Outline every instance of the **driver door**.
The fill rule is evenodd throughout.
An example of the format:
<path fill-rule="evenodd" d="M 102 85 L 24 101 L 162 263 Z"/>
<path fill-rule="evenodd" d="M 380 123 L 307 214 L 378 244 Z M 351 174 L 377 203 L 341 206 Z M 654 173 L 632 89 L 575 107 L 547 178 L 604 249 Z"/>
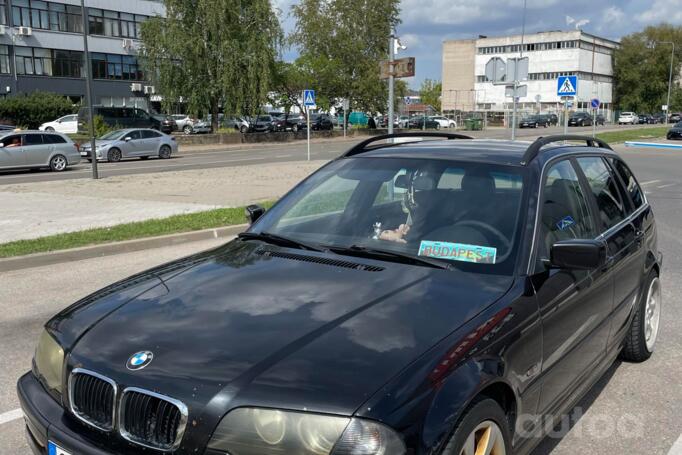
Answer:
<path fill-rule="evenodd" d="M 21 135 L 10 135 L 2 139 L 3 147 L 0 147 L 0 168 L 4 168 L 21 167 L 26 165 L 26 161 L 21 144 Z"/>
<path fill-rule="evenodd" d="M 574 389 L 604 355 L 610 326 L 608 320 L 612 304 L 613 286 L 611 275 L 605 268 L 592 270 L 576 270 L 549 268 L 548 264 L 552 244 L 558 241 L 574 239 L 595 239 L 598 234 L 587 196 L 588 192 L 578 176 L 572 160 L 565 159 L 550 165 L 541 189 L 539 219 L 535 242 L 535 268 L 532 276 L 541 316 L 543 331 L 542 389 L 538 411 L 540 415 L 555 413 Z"/>
<path fill-rule="evenodd" d="M 123 157 L 137 157 L 146 154 L 142 143 L 143 141 L 139 130 L 133 130 L 126 134 L 124 145 L 122 147 Z"/>

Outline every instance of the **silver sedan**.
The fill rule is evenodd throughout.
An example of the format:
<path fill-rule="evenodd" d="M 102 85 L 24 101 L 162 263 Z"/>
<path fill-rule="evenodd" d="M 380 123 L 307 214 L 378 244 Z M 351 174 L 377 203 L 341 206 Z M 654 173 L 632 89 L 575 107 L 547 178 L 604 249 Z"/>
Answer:
<path fill-rule="evenodd" d="M 118 162 L 123 159 L 130 158 L 146 159 L 150 157 L 156 157 L 167 160 L 174 153 L 178 152 L 178 144 L 173 137 L 152 129 L 124 129 L 110 132 L 96 140 L 95 154 L 98 161 Z M 92 158 L 91 146 L 88 142 L 81 145 L 81 156 L 91 162 Z"/>

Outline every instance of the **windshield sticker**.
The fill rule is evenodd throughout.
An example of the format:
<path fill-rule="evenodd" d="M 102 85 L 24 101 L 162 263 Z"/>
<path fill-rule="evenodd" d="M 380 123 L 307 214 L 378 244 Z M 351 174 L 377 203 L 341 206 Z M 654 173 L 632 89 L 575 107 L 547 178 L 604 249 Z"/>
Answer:
<path fill-rule="evenodd" d="M 557 222 L 556 227 L 560 230 L 564 230 L 575 224 L 575 220 L 569 215 Z"/>
<path fill-rule="evenodd" d="M 435 241 L 423 240 L 420 245 L 419 251 L 418 255 L 442 259 L 468 262 L 486 264 L 495 264 L 497 249 L 493 247 Z"/>

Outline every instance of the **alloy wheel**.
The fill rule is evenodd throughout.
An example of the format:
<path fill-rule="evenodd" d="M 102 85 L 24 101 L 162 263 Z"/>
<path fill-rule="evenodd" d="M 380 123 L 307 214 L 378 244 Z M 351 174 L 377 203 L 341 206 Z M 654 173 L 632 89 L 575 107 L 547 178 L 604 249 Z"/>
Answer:
<path fill-rule="evenodd" d="M 171 154 L 171 151 L 169 146 L 165 145 L 163 146 L 162 146 L 159 153 L 159 157 L 163 159 L 167 159 L 170 158 Z"/>
<path fill-rule="evenodd" d="M 459 455 L 506 455 L 506 450 L 504 438 L 501 430 L 497 424 L 490 419 L 479 424 L 470 434 L 467 438 L 465 443 L 461 450 Z"/>
<path fill-rule="evenodd" d="M 647 293 L 647 298 L 645 308 L 644 323 L 646 347 L 649 352 L 653 352 L 660 324 L 661 303 L 661 292 L 659 279 L 657 277 L 652 280 Z"/>
<path fill-rule="evenodd" d="M 63 171 L 65 168 L 66 170 L 67 162 L 64 156 L 60 155 L 56 155 L 56 156 L 52 158 L 51 165 L 52 170 L 57 171 Z"/>
<path fill-rule="evenodd" d="M 122 154 L 120 150 L 116 148 L 110 150 L 108 154 L 107 159 L 109 162 L 117 162 L 121 160 L 122 156 Z"/>

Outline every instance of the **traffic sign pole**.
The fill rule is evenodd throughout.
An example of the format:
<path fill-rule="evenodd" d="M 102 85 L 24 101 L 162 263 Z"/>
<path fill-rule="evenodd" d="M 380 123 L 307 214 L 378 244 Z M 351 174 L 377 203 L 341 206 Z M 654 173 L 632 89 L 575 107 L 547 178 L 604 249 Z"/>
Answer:
<path fill-rule="evenodd" d="M 568 135 L 568 97 L 565 97 L 564 104 L 564 135 Z"/>
<path fill-rule="evenodd" d="M 306 112 L 307 132 L 307 159 L 309 162 L 311 158 L 310 145 L 310 129 L 311 131 L 310 122 L 310 110 L 307 106 L 306 108 Z"/>
<path fill-rule="evenodd" d="M 310 145 L 310 129 L 311 131 L 310 122 L 310 109 L 316 107 L 315 98 L 315 91 L 307 89 L 303 91 L 303 103 L 306 110 L 307 138 L 307 158 L 309 162 L 311 158 Z"/>
<path fill-rule="evenodd" d="M 392 33 L 389 39 L 389 83 L 388 81 L 389 89 L 388 112 L 388 134 L 393 134 L 394 103 L 394 70 L 395 48 L 395 37 Z"/>

